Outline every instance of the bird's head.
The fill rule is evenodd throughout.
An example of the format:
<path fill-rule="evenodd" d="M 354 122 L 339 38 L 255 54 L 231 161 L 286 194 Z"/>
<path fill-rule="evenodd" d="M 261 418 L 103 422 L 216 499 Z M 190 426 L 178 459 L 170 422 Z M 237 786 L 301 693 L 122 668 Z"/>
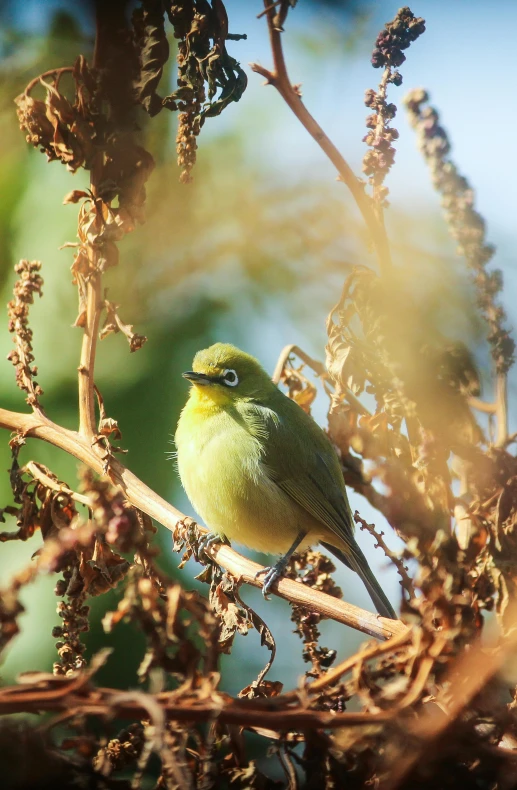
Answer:
<path fill-rule="evenodd" d="M 208 348 L 200 351 L 194 357 L 192 370 L 181 374 L 193 384 L 197 394 L 219 403 L 230 403 L 242 399 L 250 399 L 266 395 L 274 387 L 269 376 L 256 359 L 232 345 L 223 343 L 216 343 Z"/>

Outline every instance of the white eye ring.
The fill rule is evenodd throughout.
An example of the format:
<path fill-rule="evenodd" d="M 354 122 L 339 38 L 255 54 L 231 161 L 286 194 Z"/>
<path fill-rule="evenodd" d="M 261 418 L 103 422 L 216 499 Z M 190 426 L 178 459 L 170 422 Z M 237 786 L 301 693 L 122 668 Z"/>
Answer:
<path fill-rule="evenodd" d="M 231 369 L 227 369 L 223 371 L 223 376 L 222 376 L 224 383 L 229 386 L 234 387 L 238 385 L 239 381 L 238 376 L 235 370 Z"/>

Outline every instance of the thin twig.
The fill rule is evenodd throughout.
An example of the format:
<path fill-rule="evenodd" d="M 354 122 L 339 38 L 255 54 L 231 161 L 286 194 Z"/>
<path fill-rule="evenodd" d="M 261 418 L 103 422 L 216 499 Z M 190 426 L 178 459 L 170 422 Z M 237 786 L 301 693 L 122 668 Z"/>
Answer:
<path fill-rule="evenodd" d="M 383 538 L 384 533 L 376 529 L 374 524 L 369 524 L 359 515 L 358 511 L 354 512 L 354 522 L 360 524 L 360 530 L 366 530 L 377 540 L 377 545 L 381 548 L 388 559 L 394 564 L 401 579 L 400 584 L 406 591 L 410 598 L 415 598 L 415 592 L 413 584 L 407 572 L 407 570 L 402 559 L 388 547 Z"/>
<path fill-rule="evenodd" d="M 338 171 L 339 178 L 350 190 L 368 228 L 376 252 L 381 273 L 387 273 L 391 268 L 391 256 L 388 241 L 383 225 L 379 223 L 371 198 L 366 194 L 364 182 L 358 179 L 342 155 L 303 104 L 299 92 L 291 83 L 288 75 L 283 52 L 280 30 L 276 29 L 274 24 L 275 10 L 270 4 L 268 0 L 264 0 L 264 9 L 266 13 L 274 66 L 274 71 L 270 71 L 256 63 L 249 64 L 253 71 L 263 76 L 267 83 L 274 86 L 301 123 L 322 149 Z"/>
<path fill-rule="evenodd" d="M 323 675 L 304 687 L 304 691 L 309 694 L 317 694 L 323 689 L 332 686 L 344 675 L 352 670 L 359 661 L 364 662 L 372 659 L 384 654 L 398 649 L 411 639 L 411 629 L 407 629 L 395 635 L 385 642 L 380 644 L 370 645 L 344 660 L 339 665 L 328 671 Z M 293 700 L 299 696 L 299 689 L 282 694 L 278 697 L 279 701 L 286 701 Z"/>
<path fill-rule="evenodd" d="M 496 447 L 506 447 L 508 436 L 508 404 L 507 381 L 507 373 L 501 372 L 496 375 L 496 394 L 495 411 L 497 423 L 496 442 Z"/>
<path fill-rule="evenodd" d="M 21 472 L 25 471 L 35 479 L 42 483 L 45 487 L 66 495 L 72 499 L 92 509 L 93 505 L 92 501 L 86 496 L 72 490 L 66 484 L 54 479 L 47 474 L 37 462 L 29 461 Z"/>
<path fill-rule="evenodd" d="M 496 413 L 496 403 L 485 402 L 479 398 L 473 396 L 468 398 L 468 403 L 471 408 L 483 413 L 492 414 L 492 415 Z"/>
<path fill-rule="evenodd" d="M 65 73 L 73 73 L 73 66 L 66 66 L 55 69 L 49 70 L 39 75 L 31 80 L 25 89 L 25 93 L 29 94 L 32 89 L 46 77 L 56 76 L 56 83 L 55 87 L 57 91 L 57 89 L 61 75 Z"/>
<path fill-rule="evenodd" d="M 283 349 L 279 356 L 272 378 L 273 382 L 278 385 L 281 379 L 282 374 L 291 354 L 295 354 L 323 380 L 327 383 L 331 384 L 327 371 L 324 365 L 311 357 L 298 346 L 294 344 L 288 344 Z M 349 388 L 342 386 L 341 393 L 357 413 L 367 416 L 371 416 L 371 414 L 356 396 L 352 392 Z"/>

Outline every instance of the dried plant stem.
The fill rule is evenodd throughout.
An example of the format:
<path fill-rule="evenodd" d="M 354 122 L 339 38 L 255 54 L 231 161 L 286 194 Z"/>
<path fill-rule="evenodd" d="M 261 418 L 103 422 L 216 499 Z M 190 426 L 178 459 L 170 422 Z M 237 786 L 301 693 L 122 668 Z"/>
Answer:
<path fill-rule="evenodd" d="M 376 252 L 381 273 L 388 273 L 391 267 L 391 256 L 388 241 L 383 224 L 378 221 L 371 198 L 365 193 L 364 184 L 354 173 L 342 155 L 303 104 L 299 92 L 290 82 L 284 57 L 280 32 L 274 25 L 275 10 L 268 1 L 264 0 L 274 67 L 272 72 L 256 63 L 250 64 L 253 71 L 263 76 L 269 84 L 273 85 L 304 127 L 318 144 L 336 168 L 340 179 L 349 189 L 361 213 L 369 231 Z"/>
<path fill-rule="evenodd" d="M 86 317 L 81 353 L 78 384 L 80 425 L 79 430 L 82 435 L 91 439 L 97 434 L 95 411 L 94 375 L 94 366 L 101 311 L 101 277 L 100 273 L 93 271 L 87 284 L 87 294 Z"/>
<path fill-rule="evenodd" d="M 221 697 L 191 704 L 167 700 L 167 695 L 146 696 L 159 704 L 168 720 L 183 722 L 196 722 L 217 720 L 222 724 L 230 724 L 249 727 L 265 727 L 272 730 L 313 729 L 335 729 L 339 727 L 373 724 L 380 724 L 394 717 L 387 711 L 376 713 L 328 713 L 321 711 L 295 708 L 286 710 L 267 710 L 260 705 L 260 700 L 241 700 L 229 698 L 221 705 Z M 79 715 L 114 716 L 118 718 L 138 720 L 149 716 L 148 708 L 127 695 L 122 695 L 118 689 L 96 689 L 88 693 L 68 692 L 67 686 L 50 691 L 38 691 L 25 684 L 20 686 L 8 686 L 0 691 L 0 715 L 4 716 L 11 713 L 59 711 L 74 709 Z"/>
<path fill-rule="evenodd" d="M 23 414 L 0 409 L 0 428 L 21 433 L 25 437 L 39 438 L 65 451 L 87 465 L 98 474 L 107 477 L 122 490 L 128 501 L 173 532 L 185 522 L 186 516 L 163 499 L 140 480 L 116 459 L 111 456 L 107 457 L 84 436 L 55 424 L 41 414 Z M 275 594 L 291 602 L 309 609 L 377 638 L 386 639 L 407 629 L 402 622 L 384 618 L 288 579 L 280 579 Z M 263 586 L 255 575 L 261 566 L 243 557 L 228 546 L 216 545 L 208 550 L 209 555 L 239 580 L 257 587 Z"/>
<path fill-rule="evenodd" d="M 496 447 L 503 447 L 507 444 L 508 436 L 508 404 L 507 381 L 507 374 L 503 372 L 499 372 L 496 378 L 496 391 L 495 412 L 497 424 L 496 443 Z"/>
<path fill-rule="evenodd" d="M 384 230 L 384 215 L 382 195 L 382 184 L 375 184 L 373 190 L 374 208 L 379 224 Z M 380 107 L 385 106 L 387 94 L 387 88 L 392 68 L 388 66 L 384 69 L 377 93 Z M 377 116 L 377 122 L 375 130 L 375 139 L 381 139 L 384 128 L 385 121 L 383 115 L 382 110 L 379 110 Z"/>
<path fill-rule="evenodd" d="M 25 90 L 26 93 L 30 93 L 30 91 L 46 77 L 55 77 L 55 87 L 57 91 L 59 85 L 59 81 L 61 77 L 64 73 L 73 73 L 73 66 L 66 66 L 55 69 L 52 69 L 44 72 L 36 77 L 30 81 Z"/>
<path fill-rule="evenodd" d="M 121 694 L 118 689 L 96 688 L 92 691 L 71 689 L 65 680 L 48 689 L 41 689 L 41 681 L 32 687 L 28 684 L 6 687 L 0 691 L 0 715 L 24 712 L 42 712 L 74 709 L 82 715 L 114 715 L 118 718 L 138 720 L 149 716 L 149 707 L 159 706 L 167 720 L 182 722 L 199 722 L 217 719 L 220 723 L 252 727 L 265 727 L 275 731 L 298 729 L 321 729 L 381 723 L 393 719 L 393 713 L 388 711 L 371 714 L 350 712 L 339 714 L 301 708 L 279 710 L 267 700 L 235 699 L 225 695 L 216 694 L 205 700 L 178 700 L 173 694 L 163 693 L 155 695 L 139 694 Z M 141 704 L 147 697 L 148 705 Z"/>
<path fill-rule="evenodd" d="M 468 402 L 471 408 L 486 414 L 495 414 L 496 410 L 496 404 L 484 401 L 479 398 L 473 396 L 468 398 Z"/>
<path fill-rule="evenodd" d="M 503 447 L 507 445 L 508 441 L 508 404 L 507 381 L 507 373 L 501 372 L 496 375 L 496 393 L 494 402 L 487 402 L 475 397 L 469 397 L 469 404 L 471 408 L 486 414 L 494 415 L 496 419 L 497 430 L 496 435 L 496 447 Z"/>
<path fill-rule="evenodd" d="M 31 461 L 25 465 L 24 470 L 36 480 L 42 483 L 45 487 L 64 494 L 74 500 L 90 508 L 91 509 L 93 505 L 92 501 L 86 496 L 78 493 L 70 489 L 65 484 L 55 480 L 45 473 L 38 463 Z"/>
<path fill-rule="evenodd" d="M 361 524 L 360 529 L 368 531 L 376 540 L 378 545 L 384 552 L 387 558 L 394 564 L 401 579 L 400 584 L 407 593 L 410 599 L 415 597 L 415 592 L 412 581 L 409 576 L 403 561 L 396 553 L 390 550 L 383 538 L 384 533 L 376 529 L 374 524 L 368 524 L 355 510 L 354 519 L 357 524 Z"/>
<path fill-rule="evenodd" d="M 89 270 L 86 282 L 86 311 L 79 369 L 78 389 L 79 399 L 79 432 L 84 436 L 93 439 L 98 432 L 95 411 L 95 392 L 94 369 L 101 313 L 103 304 L 102 283 L 102 274 L 98 265 L 98 251 L 93 244 L 88 244 L 88 253 Z M 118 45 L 110 39 L 113 31 L 118 37 L 124 28 L 124 3 L 103 4 L 96 2 L 96 32 L 93 59 L 93 67 L 98 70 L 106 66 L 105 62 L 110 63 L 110 47 Z M 100 203 L 99 188 L 103 178 L 103 153 L 98 153 L 93 161 L 90 173 L 90 189 L 93 200 Z"/>

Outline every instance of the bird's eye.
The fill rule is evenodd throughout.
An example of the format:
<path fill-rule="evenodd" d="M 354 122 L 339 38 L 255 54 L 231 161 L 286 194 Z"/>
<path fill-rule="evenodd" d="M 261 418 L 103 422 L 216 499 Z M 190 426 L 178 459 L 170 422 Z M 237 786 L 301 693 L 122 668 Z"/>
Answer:
<path fill-rule="evenodd" d="M 233 387 L 238 385 L 239 381 L 237 374 L 234 369 L 228 369 L 223 371 L 223 375 L 222 377 L 225 384 Z"/>

